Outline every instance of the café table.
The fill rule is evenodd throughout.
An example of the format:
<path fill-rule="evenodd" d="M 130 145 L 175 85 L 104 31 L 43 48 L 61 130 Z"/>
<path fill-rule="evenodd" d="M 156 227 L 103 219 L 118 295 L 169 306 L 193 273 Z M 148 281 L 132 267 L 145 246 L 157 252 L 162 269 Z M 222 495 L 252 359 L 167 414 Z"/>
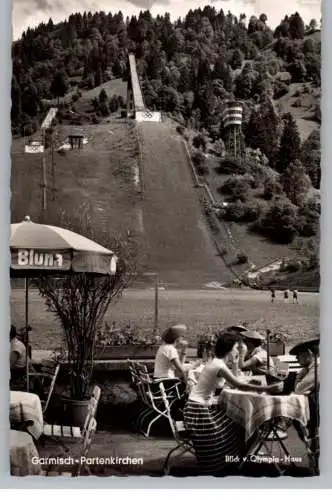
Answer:
<path fill-rule="evenodd" d="M 37 441 L 42 434 L 43 430 L 43 413 L 40 399 L 36 394 L 20 391 L 10 391 L 10 420 L 11 428 L 18 430 L 24 429 L 27 432 Z"/>
<path fill-rule="evenodd" d="M 271 453 L 268 443 L 272 434 L 279 444 L 286 456 L 290 456 L 290 454 L 278 433 L 278 422 L 283 418 L 293 422 L 297 422 L 303 430 L 304 434 L 310 417 L 309 405 L 308 398 L 303 395 L 294 394 L 286 395 L 271 395 L 263 393 L 249 392 L 233 389 L 225 388 L 220 395 L 219 400 L 219 405 L 233 421 L 240 425 L 245 431 L 245 443 L 252 442 L 247 449 L 246 455 L 258 454 L 263 447 L 270 453 Z M 280 473 L 281 471 L 280 467 L 275 462 L 274 464 Z"/>
<path fill-rule="evenodd" d="M 39 457 L 38 452 L 31 436 L 31 435 L 25 432 L 14 430 L 10 430 L 10 471 L 12 476 L 40 475 L 41 471 L 41 466 L 38 462 Z"/>

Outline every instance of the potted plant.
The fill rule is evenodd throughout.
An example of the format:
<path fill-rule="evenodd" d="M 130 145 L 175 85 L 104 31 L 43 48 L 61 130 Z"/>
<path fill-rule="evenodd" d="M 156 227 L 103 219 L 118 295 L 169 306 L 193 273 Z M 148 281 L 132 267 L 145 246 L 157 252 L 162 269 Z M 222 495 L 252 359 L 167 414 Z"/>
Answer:
<path fill-rule="evenodd" d="M 46 276 L 38 279 L 38 288 L 50 310 L 56 314 L 60 321 L 63 331 L 67 356 L 64 368 L 69 379 L 70 395 L 67 405 L 71 407 L 72 417 L 71 421 L 72 425 L 83 425 L 85 420 L 90 392 L 90 385 L 93 369 L 93 364 L 96 340 L 96 332 L 110 304 L 121 292 L 123 288 L 122 272 L 121 270 L 114 276 L 100 276 L 83 273 L 69 275 L 63 278 Z"/>
<path fill-rule="evenodd" d="M 129 325 L 121 328 L 117 328 L 114 322 L 111 327 L 108 323 L 105 323 L 102 329 L 97 332 L 95 351 L 95 359 L 103 360 L 110 359 L 126 359 L 130 358 L 147 359 L 154 358 L 158 345 L 159 337 L 146 335 L 138 332 L 136 328 Z"/>

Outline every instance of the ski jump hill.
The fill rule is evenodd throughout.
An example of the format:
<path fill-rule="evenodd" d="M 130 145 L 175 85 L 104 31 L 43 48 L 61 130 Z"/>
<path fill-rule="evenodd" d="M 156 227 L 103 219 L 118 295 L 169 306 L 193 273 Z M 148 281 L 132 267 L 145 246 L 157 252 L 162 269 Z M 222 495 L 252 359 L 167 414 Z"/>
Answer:
<path fill-rule="evenodd" d="M 141 152 L 142 216 L 141 224 L 147 249 L 146 270 L 150 272 L 158 272 L 161 284 L 185 287 L 203 287 L 213 282 L 222 283 L 231 281 L 233 277 L 218 254 L 209 229 L 202 212 L 197 190 L 194 186 L 185 144 L 175 130 L 174 125 L 170 120 L 163 120 L 160 111 L 150 111 L 145 107 L 138 77 L 134 54 L 129 54 L 130 73 L 127 93 L 127 114 L 136 120 Z"/>

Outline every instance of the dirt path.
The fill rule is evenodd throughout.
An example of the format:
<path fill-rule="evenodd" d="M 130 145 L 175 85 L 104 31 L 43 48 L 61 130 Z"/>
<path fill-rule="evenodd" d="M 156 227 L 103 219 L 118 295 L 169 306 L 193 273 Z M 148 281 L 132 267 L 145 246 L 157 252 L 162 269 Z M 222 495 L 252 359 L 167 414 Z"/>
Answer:
<path fill-rule="evenodd" d="M 197 192 L 194 188 L 184 148 L 180 140 L 173 131 L 171 125 L 167 123 L 144 123 L 139 125 L 143 144 L 142 145 L 145 194 L 142 207 L 144 229 L 148 250 L 147 266 L 149 270 L 159 272 L 162 282 L 186 286 L 195 285 L 201 286 L 205 283 L 213 281 L 224 282 L 230 280 L 232 276 L 217 255 L 208 229 L 202 214 Z"/>

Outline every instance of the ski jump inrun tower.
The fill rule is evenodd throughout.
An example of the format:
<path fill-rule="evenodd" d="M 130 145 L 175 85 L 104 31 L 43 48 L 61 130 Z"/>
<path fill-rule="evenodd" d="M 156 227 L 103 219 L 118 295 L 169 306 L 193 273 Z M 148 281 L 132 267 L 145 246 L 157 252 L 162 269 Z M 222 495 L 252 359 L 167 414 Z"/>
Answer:
<path fill-rule="evenodd" d="M 226 152 L 231 156 L 236 157 L 243 156 L 244 152 L 244 144 L 241 131 L 243 111 L 243 102 L 236 100 L 237 101 L 232 100 L 224 102 L 224 110 L 222 116 L 224 132 Z"/>
<path fill-rule="evenodd" d="M 161 111 L 152 111 L 148 109 L 145 105 L 141 88 L 137 71 L 135 55 L 131 53 L 128 55 L 129 63 L 129 75 L 127 91 L 127 117 L 133 118 L 139 122 L 147 122 L 145 121 L 160 122 L 161 120 Z"/>

